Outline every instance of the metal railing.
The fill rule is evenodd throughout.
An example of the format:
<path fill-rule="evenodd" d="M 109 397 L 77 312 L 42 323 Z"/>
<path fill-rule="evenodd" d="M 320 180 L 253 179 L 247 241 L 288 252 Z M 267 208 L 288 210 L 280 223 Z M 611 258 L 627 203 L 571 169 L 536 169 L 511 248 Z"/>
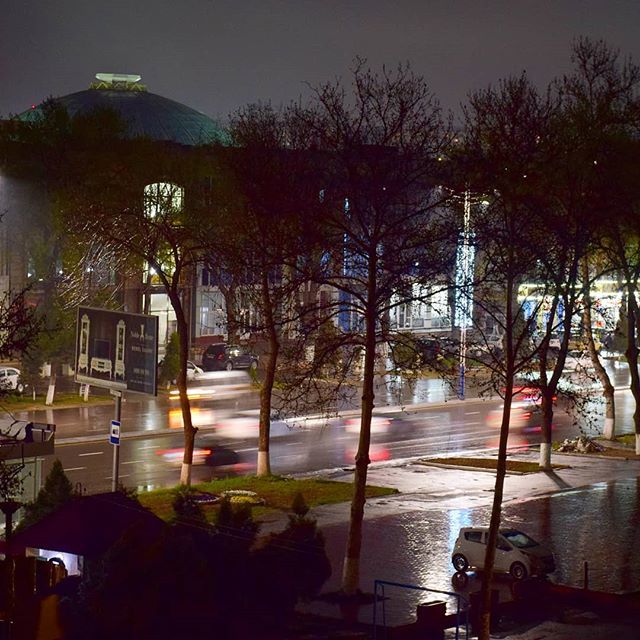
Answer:
<path fill-rule="evenodd" d="M 374 634 L 374 640 L 378 640 L 378 601 L 382 601 L 382 628 L 386 629 L 385 588 L 386 587 L 395 587 L 417 591 L 446 595 L 455 598 L 456 602 L 456 622 L 455 639 L 459 640 L 460 627 L 463 626 L 465 633 L 465 639 L 469 639 L 469 628 L 468 603 L 467 599 L 457 593 L 393 582 L 381 580 L 374 580 L 373 626 Z M 460 608 L 462 603 L 467 605 L 464 609 Z M 460 618 L 464 618 L 463 622 Z"/>

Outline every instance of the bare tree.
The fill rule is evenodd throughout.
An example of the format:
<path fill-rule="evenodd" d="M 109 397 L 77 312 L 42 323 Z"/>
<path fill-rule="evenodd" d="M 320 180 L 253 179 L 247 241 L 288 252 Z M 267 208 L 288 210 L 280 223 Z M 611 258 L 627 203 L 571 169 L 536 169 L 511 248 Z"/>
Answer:
<path fill-rule="evenodd" d="M 602 270 L 620 278 L 627 303 L 626 352 L 631 378 L 631 389 L 636 405 L 634 420 L 636 436 L 636 452 L 640 453 L 640 377 L 638 370 L 637 332 L 640 325 L 636 297 L 640 267 L 638 255 L 638 233 L 637 214 L 639 199 L 637 166 L 640 151 L 636 136 L 640 125 L 639 106 L 640 68 L 629 59 L 621 58 L 620 53 L 603 42 L 583 38 L 573 43 L 574 72 L 563 79 L 560 85 L 564 101 L 567 127 L 577 142 L 576 146 L 582 151 L 581 169 L 589 168 L 590 180 L 586 188 L 582 185 L 580 202 L 585 212 L 591 212 L 595 236 L 590 264 L 603 263 Z M 614 389 L 603 367 L 597 361 L 594 342 L 587 333 L 588 343 L 597 374 L 603 386 L 606 405 L 605 436 L 612 438 L 615 432 Z M 590 296 L 585 300 L 585 324 L 590 322 Z M 589 282 L 589 266 L 585 263 L 582 268 L 584 282 Z"/>
<path fill-rule="evenodd" d="M 598 379 L 603 388 L 602 395 L 605 403 L 604 422 L 602 431 L 605 438 L 611 440 L 615 439 L 616 428 L 615 423 L 615 389 L 608 373 L 601 361 L 594 333 L 594 303 L 591 292 L 595 280 L 608 272 L 608 269 L 604 271 L 591 269 L 589 265 L 595 262 L 594 255 L 584 257 L 581 267 L 581 275 L 583 296 L 582 303 L 582 329 L 588 352 L 591 358 Z"/>
<path fill-rule="evenodd" d="M 299 117 L 311 123 L 313 142 L 325 156 L 322 218 L 318 226 L 323 230 L 326 255 L 322 271 L 313 275 L 319 284 L 337 293 L 334 305 L 338 344 L 351 347 L 350 351 L 343 350 L 345 359 L 361 351 L 363 355 L 360 435 L 355 459 L 354 492 L 343 567 L 342 588 L 345 594 L 355 594 L 359 588 L 364 505 L 375 394 L 374 379 L 379 347 L 389 340 L 389 313 L 400 302 L 393 296 L 411 289 L 406 282 L 429 286 L 437 278 L 449 273 L 451 257 L 456 254 L 449 241 L 455 233 L 441 206 L 446 199 L 444 191 L 438 188 L 442 164 L 451 136 L 436 100 L 422 78 L 414 75 L 408 65 L 374 74 L 358 59 L 353 72 L 351 91 L 338 81 L 317 87 L 310 109 L 299 109 Z"/>
<path fill-rule="evenodd" d="M 231 117 L 230 132 L 233 147 L 222 153 L 221 169 L 223 176 L 217 191 L 215 226 L 202 228 L 208 259 L 218 277 L 216 284 L 226 294 L 229 335 L 248 332 L 264 352 L 261 360 L 259 433 L 257 475 L 271 474 L 269 446 L 274 387 L 276 382 L 285 383 L 283 362 L 289 367 L 304 357 L 302 323 L 302 315 L 309 312 L 300 306 L 301 293 L 306 285 L 306 277 L 298 267 L 314 235 L 309 222 L 317 217 L 312 211 L 319 206 L 320 186 L 314 164 L 315 156 L 308 148 L 305 138 L 297 128 L 303 121 L 290 119 L 287 110 L 259 104 L 246 107 Z M 251 311 L 251 318 L 240 318 L 237 300 L 240 296 Z"/>
<path fill-rule="evenodd" d="M 137 182 L 138 189 L 120 189 L 126 197 L 107 198 L 102 190 L 100 199 L 87 202 L 81 216 L 77 217 L 72 229 L 78 239 L 99 238 L 101 242 L 138 260 L 138 278 L 145 270 L 151 273 L 167 296 L 175 315 L 179 346 L 180 369 L 177 378 L 184 432 L 184 452 L 180 477 L 181 484 L 189 485 L 191 481 L 191 470 L 196 429 L 192 423 L 186 373 L 189 353 L 188 294 L 192 276 L 202 253 L 202 248 L 197 238 L 198 216 L 190 207 L 185 195 L 191 181 L 183 172 L 184 183 L 152 183 L 143 196 L 142 186 Z"/>
<path fill-rule="evenodd" d="M 517 298 L 520 285 L 535 276 L 538 266 L 538 245 L 543 235 L 530 220 L 544 203 L 539 196 L 539 185 L 544 175 L 545 159 L 543 149 L 550 132 L 550 120 L 554 106 L 548 97 L 540 96 L 524 76 L 501 81 L 498 86 L 472 94 L 465 109 L 465 126 L 461 156 L 461 172 L 476 193 L 482 194 L 481 203 L 474 207 L 472 221 L 473 238 L 479 249 L 474 286 L 458 292 L 472 297 L 476 308 L 474 318 L 484 328 L 488 317 L 503 333 L 503 344 L 490 350 L 479 362 L 491 372 L 491 385 L 504 399 L 499 441 L 496 478 L 484 567 L 479 638 L 489 639 L 491 589 L 498 531 L 500 526 L 508 440 L 513 398 L 520 389 L 519 374 L 530 371 L 535 361 L 536 347 L 530 340 L 544 296 L 539 296 L 532 306 Z"/>

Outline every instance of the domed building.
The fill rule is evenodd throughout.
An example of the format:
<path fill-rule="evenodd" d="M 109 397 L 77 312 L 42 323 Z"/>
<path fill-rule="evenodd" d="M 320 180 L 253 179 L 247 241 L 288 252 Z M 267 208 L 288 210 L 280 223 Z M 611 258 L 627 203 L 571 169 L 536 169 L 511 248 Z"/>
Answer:
<path fill-rule="evenodd" d="M 19 128 L 21 124 L 37 123 L 45 117 L 47 106 L 56 105 L 62 106 L 70 118 L 109 111 L 116 114 L 122 129 L 120 136 L 126 140 L 158 143 L 160 153 L 178 149 L 181 158 L 206 145 L 223 145 L 227 143 L 227 134 L 216 121 L 204 114 L 174 100 L 149 92 L 138 75 L 99 73 L 88 89 L 48 100 L 20 114 L 3 125 Z M 51 208 L 45 182 L 13 172 L 9 175 L 0 169 L 0 210 L 4 215 L 0 228 L 0 294 L 21 289 L 28 283 L 42 280 L 34 246 L 41 234 L 42 223 Z M 175 316 L 163 288 L 148 269 L 135 281 L 126 281 L 122 301 L 125 310 L 133 313 L 148 312 L 158 315 L 160 342 L 164 342 L 175 329 Z M 182 185 L 172 182 L 172 175 L 149 176 L 149 183 L 141 184 L 141 194 L 146 208 L 155 206 L 154 202 L 171 200 L 171 206 L 181 206 L 184 196 Z M 200 286 L 184 292 L 190 312 L 192 340 L 203 333 L 214 333 L 208 328 L 195 325 L 195 318 L 201 319 L 209 314 L 219 319 L 219 302 L 210 300 Z M 202 282 L 202 277 L 194 277 L 193 282 Z"/>
<path fill-rule="evenodd" d="M 170 142 L 186 146 L 195 146 L 214 143 L 224 143 L 227 137 L 220 125 L 206 115 L 178 102 L 147 91 L 146 86 L 140 82 L 142 76 L 126 74 L 98 73 L 95 82 L 86 90 L 55 98 L 54 101 L 65 108 L 70 117 L 89 114 L 100 109 L 109 109 L 117 113 L 126 127 L 125 136 L 130 139 L 144 139 L 162 142 Z M 19 114 L 20 120 L 28 122 L 37 120 L 42 114 L 42 104 Z"/>

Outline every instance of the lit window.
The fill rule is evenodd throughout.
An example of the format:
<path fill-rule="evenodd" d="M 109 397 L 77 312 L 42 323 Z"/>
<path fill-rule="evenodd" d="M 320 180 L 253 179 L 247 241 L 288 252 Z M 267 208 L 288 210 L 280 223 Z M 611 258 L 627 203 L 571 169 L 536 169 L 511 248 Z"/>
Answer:
<path fill-rule="evenodd" d="M 167 216 L 181 211 L 183 204 L 183 189 L 177 185 L 170 183 L 153 183 L 144 187 L 144 202 L 145 212 L 148 217 L 153 219 L 161 215 Z"/>

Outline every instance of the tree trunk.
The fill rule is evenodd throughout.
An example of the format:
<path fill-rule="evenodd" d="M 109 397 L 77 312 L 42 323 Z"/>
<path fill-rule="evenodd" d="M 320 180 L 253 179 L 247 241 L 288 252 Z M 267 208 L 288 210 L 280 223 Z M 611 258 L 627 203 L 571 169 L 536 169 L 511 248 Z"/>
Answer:
<path fill-rule="evenodd" d="M 628 298 L 627 302 L 628 306 L 627 323 L 627 347 L 625 354 L 629 367 L 631 380 L 630 387 L 635 403 L 635 410 L 633 415 L 635 436 L 635 453 L 640 456 L 640 375 L 638 369 L 639 352 L 636 341 L 636 327 L 638 320 L 639 311 L 636 299 L 636 294 L 635 287 L 630 283 L 628 286 Z"/>
<path fill-rule="evenodd" d="M 508 291 L 505 328 L 506 326 L 505 345 L 506 354 L 505 383 L 505 398 L 500 433 L 494 494 L 485 557 L 484 572 L 482 576 L 478 633 L 479 640 L 489 640 L 490 636 L 491 610 L 491 596 L 495 558 L 495 551 L 501 520 L 501 511 L 504 489 L 504 481 L 506 474 L 506 456 L 513 396 L 515 351 L 514 347 L 513 286 L 513 282 L 509 280 L 508 288 L 513 290 Z"/>
<path fill-rule="evenodd" d="M 262 290 L 262 302 L 269 343 L 269 352 L 266 365 L 265 376 L 261 389 L 260 396 L 259 439 L 258 445 L 257 476 L 266 476 L 271 475 L 270 458 L 269 452 L 270 442 L 271 401 L 280 346 L 279 337 L 275 323 L 276 321 L 269 288 L 268 274 L 264 271 L 261 284 Z"/>
<path fill-rule="evenodd" d="M 588 350 L 598 378 L 603 387 L 603 395 L 605 402 L 605 413 L 603 435 L 606 439 L 613 440 L 615 437 L 615 399 L 614 395 L 615 391 L 608 374 L 601 362 L 596 349 L 592 326 L 592 318 L 591 309 L 592 305 L 590 295 L 590 277 L 587 259 L 584 259 L 582 265 L 582 278 L 584 289 L 583 327 L 587 340 Z"/>
<path fill-rule="evenodd" d="M 375 288 L 376 284 L 375 259 L 371 257 L 369 267 L 367 304 L 365 310 L 365 345 L 361 418 L 358 448 L 355 461 L 354 492 L 351 505 L 349 526 L 345 557 L 343 562 L 342 591 L 347 595 L 352 595 L 358 592 L 360 584 L 360 562 L 366 486 L 371 436 L 371 423 L 375 397 L 374 388 L 376 349 L 376 327 Z"/>
<path fill-rule="evenodd" d="M 238 340 L 238 328 L 236 291 L 236 287 L 228 287 L 222 284 L 217 284 L 223 296 L 225 303 L 226 329 L 227 335 L 227 342 L 230 344 L 237 344 Z"/>
<path fill-rule="evenodd" d="M 352 595 L 359 591 L 360 581 L 360 561 L 366 485 L 369 460 L 371 419 L 374 406 L 375 333 L 371 341 L 367 335 L 367 344 L 365 352 L 361 421 L 358 450 L 355 461 L 354 486 L 354 494 L 352 500 L 348 535 L 345 558 L 343 564 L 342 589 L 345 594 Z"/>
<path fill-rule="evenodd" d="M 571 336 L 571 320 L 575 311 L 575 294 L 572 292 L 563 296 L 563 338 L 559 353 L 554 365 L 551 377 L 548 376 L 546 368 L 548 360 L 549 347 L 547 342 L 541 352 L 540 365 L 540 386 L 542 417 L 542 435 L 539 464 L 540 468 L 547 470 L 551 469 L 552 434 L 553 414 L 554 409 L 553 405 L 554 397 L 557 392 L 558 384 L 563 372 Z M 550 323 L 555 318 L 559 304 L 560 298 L 556 296 L 551 308 Z M 574 282 L 576 278 L 569 278 Z"/>
<path fill-rule="evenodd" d="M 553 398 L 554 394 L 551 388 L 549 386 L 541 390 L 542 429 L 542 440 L 540 446 L 539 468 L 547 470 L 551 469 L 551 454 L 553 411 Z"/>
<path fill-rule="evenodd" d="M 193 427 L 189 399 L 187 391 L 187 365 L 189 349 L 189 336 L 188 325 L 178 291 L 173 287 L 167 291 L 176 316 L 177 330 L 179 341 L 179 348 L 180 368 L 177 380 L 183 423 L 184 437 L 184 452 L 179 483 L 186 486 L 191 486 L 191 473 L 195 440 L 197 429 Z"/>
<path fill-rule="evenodd" d="M 51 369 L 49 383 L 46 397 L 45 401 L 45 405 L 49 406 L 53 404 L 55 395 L 56 385 L 56 363 L 52 362 L 50 363 Z"/>
<path fill-rule="evenodd" d="M 150 265 L 147 266 L 148 271 L 145 279 L 143 283 L 143 314 L 148 315 L 151 313 L 151 286 L 152 276 L 150 272 Z"/>

